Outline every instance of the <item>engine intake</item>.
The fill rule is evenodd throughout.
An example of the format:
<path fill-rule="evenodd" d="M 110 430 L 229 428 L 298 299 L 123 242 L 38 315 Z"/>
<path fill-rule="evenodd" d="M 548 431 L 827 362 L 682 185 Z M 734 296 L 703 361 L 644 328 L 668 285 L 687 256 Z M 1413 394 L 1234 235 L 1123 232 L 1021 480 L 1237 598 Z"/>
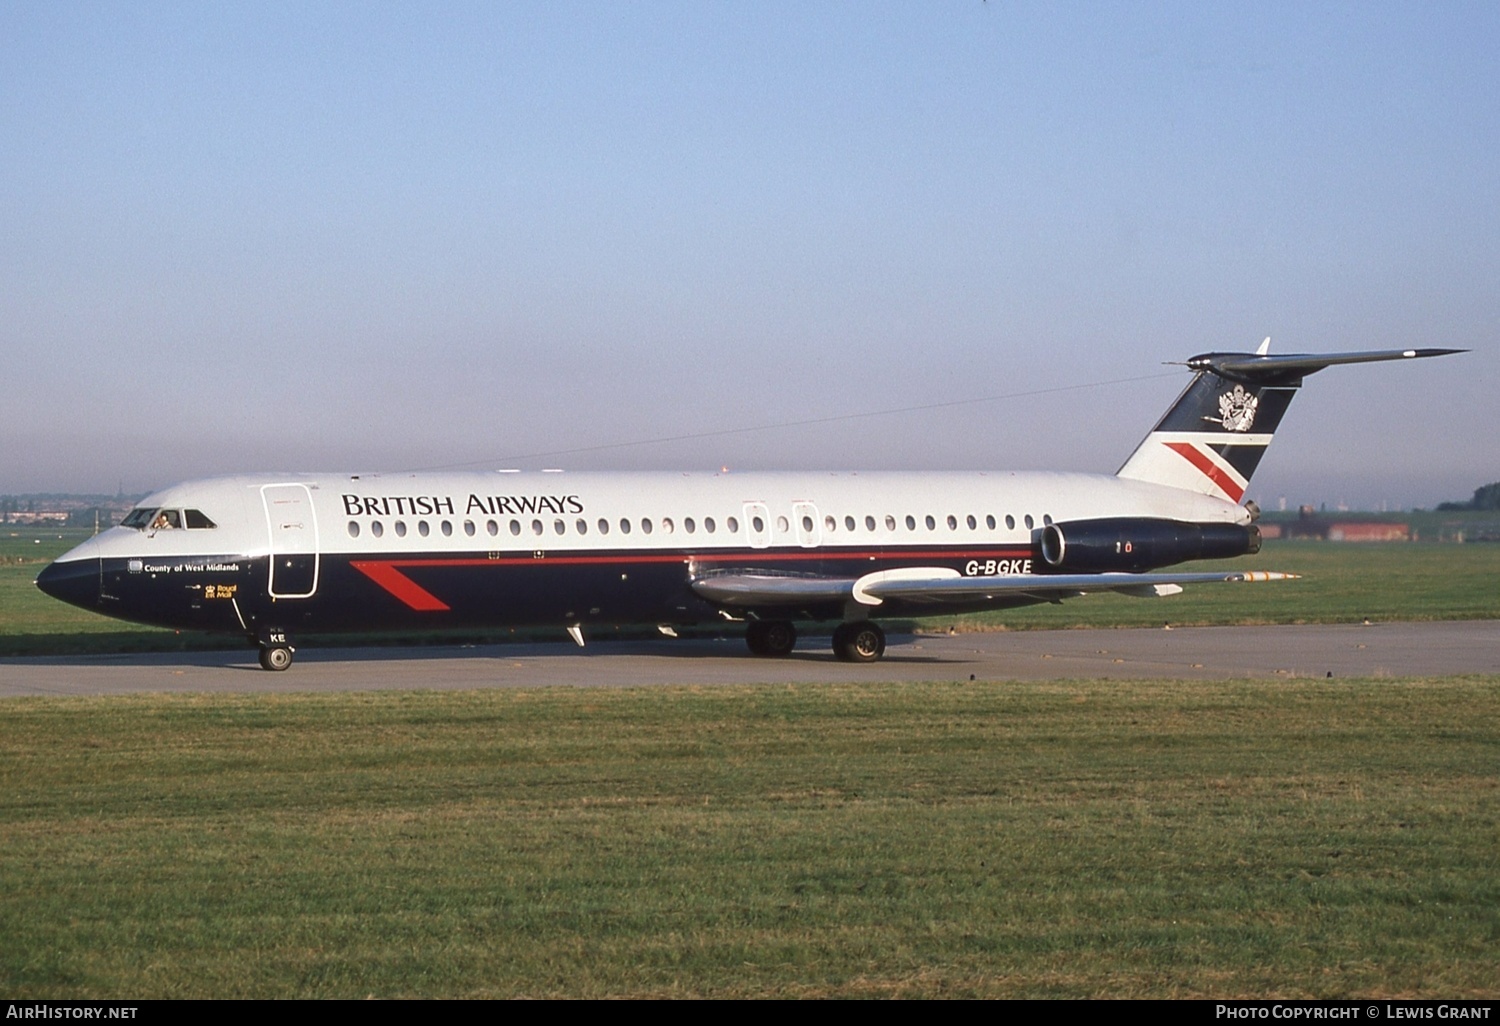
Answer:
<path fill-rule="evenodd" d="M 1137 572 L 1193 560 L 1225 558 L 1256 553 L 1261 547 L 1260 531 L 1257 526 L 1219 523 L 1202 524 L 1154 518 L 1109 518 L 1049 524 L 1041 534 L 1041 554 L 1047 565 L 1067 572 Z"/>

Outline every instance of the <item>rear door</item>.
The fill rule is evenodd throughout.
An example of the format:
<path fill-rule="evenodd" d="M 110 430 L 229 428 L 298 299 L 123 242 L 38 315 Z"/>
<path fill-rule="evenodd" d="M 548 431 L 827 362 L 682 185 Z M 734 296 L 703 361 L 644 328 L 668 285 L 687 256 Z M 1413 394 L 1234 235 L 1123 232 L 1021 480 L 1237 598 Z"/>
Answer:
<path fill-rule="evenodd" d="M 306 485 L 296 483 L 265 485 L 261 490 L 268 523 L 270 546 L 268 591 L 272 598 L 283 599 L 308 598 L 316 592 L 319 572 L 318 535 L 312 497 Z"/>

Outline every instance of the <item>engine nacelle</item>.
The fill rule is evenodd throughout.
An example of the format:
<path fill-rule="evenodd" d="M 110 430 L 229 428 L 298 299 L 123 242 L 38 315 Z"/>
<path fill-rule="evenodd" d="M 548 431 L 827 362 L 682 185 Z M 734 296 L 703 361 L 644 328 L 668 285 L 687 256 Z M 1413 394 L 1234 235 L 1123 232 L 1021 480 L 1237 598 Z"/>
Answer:
<path fill-rule="evenodd" d="M 1047 565 L 1068 572 L 1138 572 L 1192 560 L 1226 558 L 1259 552 L 1262 543 L 1257 526 L 1219 523 L 1202 524 L 1154 518 L 1109 518 L 1049 524 L 1041 534 L 1041 554 Z"/>

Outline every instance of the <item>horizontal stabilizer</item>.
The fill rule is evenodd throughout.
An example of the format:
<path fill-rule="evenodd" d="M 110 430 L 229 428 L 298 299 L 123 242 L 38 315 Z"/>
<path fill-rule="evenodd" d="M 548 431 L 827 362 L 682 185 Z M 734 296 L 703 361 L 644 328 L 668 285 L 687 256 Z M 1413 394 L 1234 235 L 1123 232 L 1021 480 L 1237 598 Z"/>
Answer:
<path fill-rule="evenodd" d="M 1247 381 L 1267 381 L 1290 377 L 1302 377 L 1330 366 L 1350 364 L 1433 357 L 1468 352 L 1461 349 L 1425 348 L 1421 349 L 1391 350 L 1328 354 L 1286 354 L 1276 355 L 1237 353 L 1207 353 L 1190 358 L 1186 365 L 1196 370 L 1210 370 L 1228 379 Z"/>

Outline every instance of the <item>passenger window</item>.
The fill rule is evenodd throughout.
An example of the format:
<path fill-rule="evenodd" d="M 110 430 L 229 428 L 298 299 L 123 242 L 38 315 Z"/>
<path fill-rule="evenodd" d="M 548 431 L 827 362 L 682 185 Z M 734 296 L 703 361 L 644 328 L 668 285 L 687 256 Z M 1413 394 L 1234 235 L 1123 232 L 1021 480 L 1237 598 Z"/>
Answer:
<path fill-rule="evenodd" d="M 349 536 L 353 538 L 359 537 L 360 533 L 360 525 L 355 521 L 350 520 L 347 526 Z"/>
<path fill-rule="evenodd" d="M 486 528 L 487 534 L 493 537 L 498 535 L 499 526 L 495 520 L 488 520 L 486 523 Z"/>
<path fill-rule="evenodd" d="M 418 522 L 418 532 L 421 537 L 428 537 L 431 529 L 429 523 L 424 520 Z"/>
<path fill-rule="evenodd" d="M 534 536 L 541 536 L 544 530 L 543 523 L 538 519 L 534 519 L 531 526 L 532 532 Z"/>
<path fill-rule="evenodd" d="M 867 515 L 864 519 L 866 530 L 873 532 L 876 528 L 876 521 L 873 516 Z"/>
<path fill-rule="evenodd" d="M 619 525 L 621 533 L 628 534 L 631 532 L 631 524 L 628 518 L 621 518 Z"/>
<path fill-rule="evenodd" d="M 804 515 L 801 522 L 803 531 L 810 533 L 814 528 L 813 520 L 810 516 Z"/>
<path fill-rule="evenodd" d="M 211 529 L 216 528 L 216 524 L 201 512 L 194 509 L 184 510 L 185 521 L 188 529 Z"/>
<path fill-rule="evenodd" d="M 641 522 L 641 528 L 644 533 L 650 535 L 653 530 L 653 526 L 652 521 L 648 518 L 643 518 Z"/>
<path fill-rule="evenodd" d="M 783 515 L 784 516 L 778 516 L 776 523 L 778 533 L 786 534 L 790 529 L 790 525 L 787 517 Z"/>
<path fill-rule="evenodd" d="M 399 521 L 399 520 L 394 523 L 393 527 L 395 534 L 399 537 L 403 537 L 407 534 L 407 529 L 404 521 Z"/>
<path fill-rule="evenodd" d="M 1015 520 L 1013 515 L 1006 514 L 1005 519 L 1006 528 L 1012 530 L 1015 528 Z"/>
<path fill-rule="evenodd" d="M 704 527 L 706 532 L 711 534 L 716 532 L 716 525 L 714 520 L 711 516 L 704 519 Z"/>
<path fill-rule="evenodd" d="M 957 530 L 957 521 L 956 517 L 952 515 L 948 515 L 946 519 L 948 528 L 951 530 Z"/>
<path fill-rule="evenodd" d="M 372 522 L 370 529 L 373 536 L 378 538 L 383 535 L 383 526 L 382 522 L 377 520 Z"/>
<path fill-rule="evenodd" d="M 928 514 L 925 518 L 925 522 L 926 528 L 930 531 L 935 529 L 936 525 L 934 517 Z"/>
<path fill-rule="evenodd" d="M 673 521 L 669 518 L 663 518 L 661 522 L 661 527 L 664 533 L 669 534 L 673 533 L 674 527 Z"/>
<path fill-rule="evenodd" d="M 560 536 L 565 533 L 565 522 L 559 518 L 554 521 L 554 530 L 556 534 Z"/>
<path fill-rule="evenodd" d="M 915 518 L 911 515 L 907 515 L 905 519 L 906 528 L 909 530 L 916 530 L 916 523 Z"/>
<path fill-rule="evenodd" d="M 1034 521 L 1032 515 L 1028 514 L 1024 516 L 1024 521 L 1025 527 L 1029 530 L 1034 527 Z"/>
<path fill-rule="evenodd" d="M 966 521 L 967 526 L 971 531 L 977 529 L 977 522 L 975 516 L 971 514 L 967 516 Z"/>
<path fill-rule="evenodd" d="M 1044 514 L 1043 519 L 1043 524 L 1049 526 L 1054 522 L 1049 514 Z"/>
<path fill-rule="evenodd" d="M 476 533 L 476 526 L 472 521 L 466 520 L 464 523 L 464 531 L 466 536 L 473 537 Z"/>
<path fill-rule="evenodd" d="M 991 514 L 986 516 L 986 525 L 989 530 L 994 530 L 996 526 L 996 521 L 994 516 Z"/>
<path fill-rule="evenodd" d="M 512 536 L 518 536 L 521 532 L 521 525 L 519 521 L 515 519 L 509 520 L 509 530 Z"/>
<path fill-rule="evenodd" d="M 445 520 L 442 521 L 440 526 L 442 534 L 446 537 L 452 537 L 453 529 L 451 522 Z"/>
<path fill-rule="evenodd" d="M 683 525 L 685 530 L 688 534 L 693 534 L 696 530 L 696 524 L 693 518 L 689 517 L 684 519 Z"/>
<path fill-rule="evenodd" d="M 752 528 L 755 533 L 760 533 L 764 531 L 765 527 L 763 519 L 756 515 L 752 520 Z"/>
<path fill-rule="evenodd" d="M 853 531 L 856 529 L 856 522 L 853 516 L 846 515 L 844 522 L 846 530 Z"/>
<path fill-rule="evenodd" d="M 895 531 L 897 524 L 893 515 L 888 515 L 885 516 L 884 524 L 887 531 Z"/>
<path fill-rule="evenodd" d="M 731 533 L 738 533 L 739 529 L 739 524 L 737 518 L 731 515 L 726 522 L 728 531 Z"/>
<path fill-rule="evenodd" d="M 578 534 L 585 535 L 588 530 L 587 521 L 580 517 L 576 522 L 576 529 Z"/>
<path fill-rule="evenodd" d="M 597 526 L 600 534 L 607 535 L 609 532 L 609 522 L 604 518 L 600 518 L 597 523 Z"/>

